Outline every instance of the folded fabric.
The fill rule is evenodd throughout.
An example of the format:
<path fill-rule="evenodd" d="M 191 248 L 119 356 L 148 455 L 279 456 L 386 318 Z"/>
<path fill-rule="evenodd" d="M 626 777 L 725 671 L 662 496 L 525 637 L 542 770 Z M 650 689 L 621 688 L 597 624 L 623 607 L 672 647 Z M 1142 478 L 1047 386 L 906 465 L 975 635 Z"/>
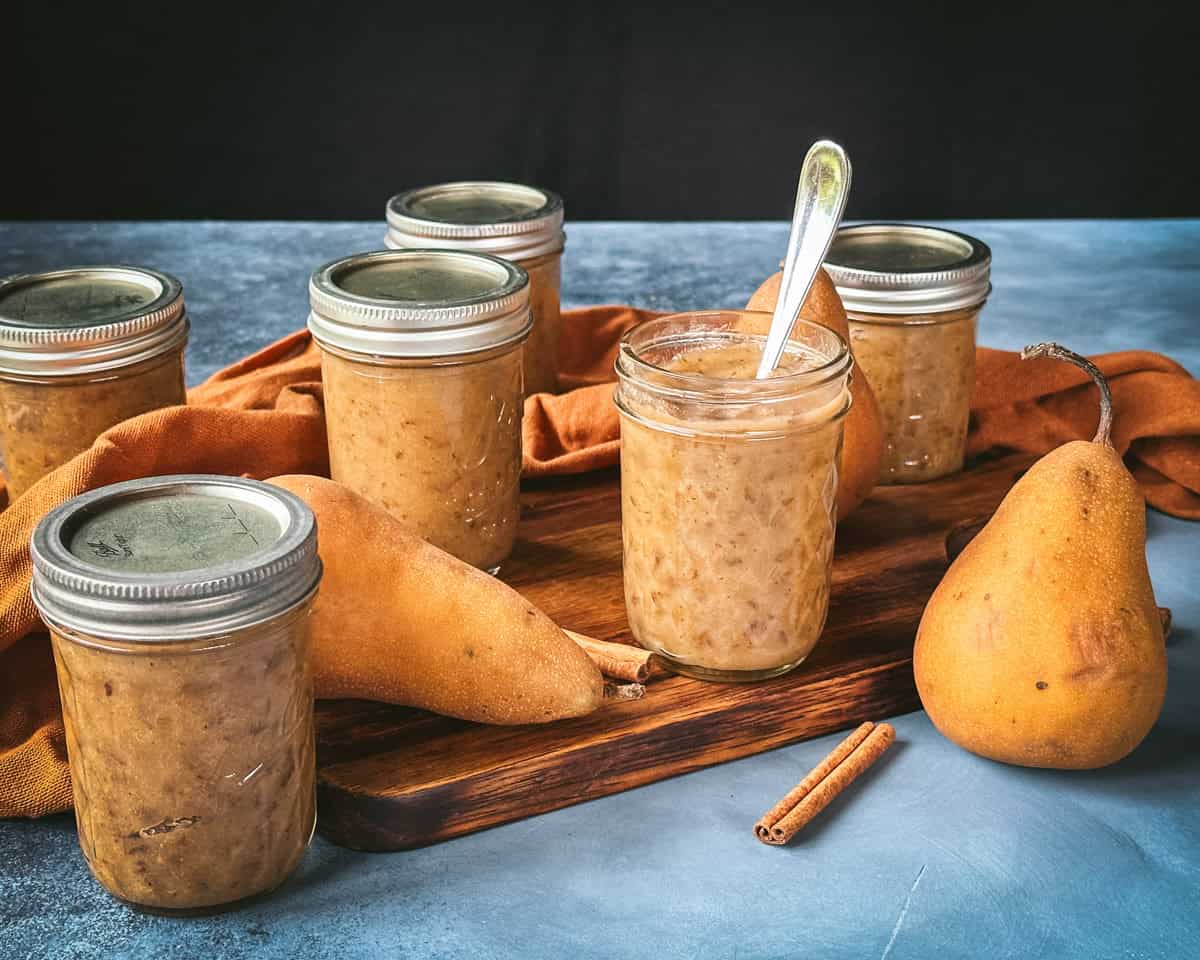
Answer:
<path fill-rule="evenodd" d="M 39 816 L 71 808 L 72 800 L 61 712 L 50 644 L 30 598 L 29 539 L 36 524 L 51 508 L 88 489 L 137 477 L 179 473 L 218 473 L 265 478 L 290 472 L 329 475 L 318 349 L 305 331 L 287 337 L 221 371 L 188 393 L 188 406 L 159 410 L 119 424 L 102 435 L 91 448 L 34 485 L 0 515 L 0 816 Z M 527 476 L 581 472 L 617 462 L 618 422 L 609 398 L 612 361 L 622 332 L 651 314 L 626 307 L 600 307 L 567 313 L 561 378 L 566 394 L 533 396 L 526 401 L 524 469 Z M 318 696 L 324 687 L 337 688 L 335 679 L 315 677 Z"/>
<path fill-rule="evenodd" d="M 1200 382 L 1172 359 L 1149 351 L 1123 351 L 1091 357 L 1110 383 L 1114 407 L 1113 444 L 1126 461 L 1149 504 L 1167 514 L 1187 519 L 1200 519 Z M 1022 361 L 1018 354 L 986 348 L 978 348 L 968 447 L 969 457 L 1000 448 L 1042 454 L 1069 440 L 1092 437 L 1096 430 L 1099 406 L 1098 390 L 1083 371 L 1072 365 L 1049 359 Z"/>
<path fill-rule="evenodd" d="M 291 472 L 326 473 L 328 466 L 319 384 L 286 386 L 278 391 L 274 409 L 235 409 L 205 406 L 174 407 L 145 414 L 110 429 L 88 450 L 32 486 L 0 516 L 0 816 L 35 816 L 70 808 L 71 797 L 61 713 L 50 646 L 30 597 L 29 539 L 39 519 L 54 506 L 79 493 L 102 485 L 145 476 L 179 473 L 244 474 L 260 478 Z"/>
<path fill-rule="evenodd" d="M 189 393 L 189 405 L 152 412 L 111 428 L 89 449 L 33 486 L 0 516 L 0 816 L 38 816 L 70 808 L 72 795 L 51 649 L 29 596 L 30 570 L 28 543 L 34 526 L 48 510 L 74 495 L 101 485 L 144 476 L 190 472 L 236 474 L 262 478 L 285 473 L 328 473 L 318 348 L 300 331 L 219 372 Z M 619 455 L 619 420 L 612 402 L 614 361 L 620 336 L 630 327 L 656 314 L 619 305 L 564 312 L 559 395 L 539 394 L 527 399 L 524 414 L 524 475 L 530 477 L 583 472 L 615 465 Z M 1200 519 L 1200 384 L 1175 362 L 1156 354 L 1134 351 L 1092 358 L 1112 382 L 1116 413 L 1114 438 L 1152 505 L 1176 516 Z M 969 445 L 972 455 L 1002 448 L 1040 454 L 1069 439 L 1092 436 L 1097 418 L 1097 394 L 1077 368 L 1051 361 L 1022 361 L 1014 354 L 980 348 Z M 336 678 L 316 677 L 317 694 L 335 685 Z"/>

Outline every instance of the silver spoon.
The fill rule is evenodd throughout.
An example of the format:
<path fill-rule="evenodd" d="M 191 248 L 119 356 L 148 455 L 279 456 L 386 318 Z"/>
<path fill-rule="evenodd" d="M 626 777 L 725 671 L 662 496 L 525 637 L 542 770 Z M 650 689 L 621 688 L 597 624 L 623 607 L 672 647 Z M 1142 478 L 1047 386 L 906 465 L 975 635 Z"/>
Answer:
<path fill-rule="evenodd" d="M 851 165 L 843 147 L 831 141 L 821 140 L 812 145 L 805 157 L 799 179 L 795 206 L 779 294 L 756 379 L 768 378 L 779 364 L 795 321 L 829 248 L 844 212 L 851 181 Z"/>

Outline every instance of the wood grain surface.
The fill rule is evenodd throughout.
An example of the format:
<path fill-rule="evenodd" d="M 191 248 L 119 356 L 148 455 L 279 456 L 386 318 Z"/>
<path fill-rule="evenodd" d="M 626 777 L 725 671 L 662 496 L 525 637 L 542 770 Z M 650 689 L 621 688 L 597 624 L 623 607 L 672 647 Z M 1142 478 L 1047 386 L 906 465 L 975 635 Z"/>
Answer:
<path fill-rule="evenodd" d="M 426 845 L 751 754 L 918 708 L 911 666 L 912 644 L 923 606 L 947 566 L 947 548 L 955 554 L 990 514 L 1032 458 L 1012 457 L 976 464 L 962 474 L 924 485 L 881 488 L 838 528 L 830 615 L 820 643 L 802 666 L 786 676 L 751 684 L 715 684 L 674 676 L 651 681 L 642 700 L 612 703 L 592 716 L 540 726 L 490 727 L 366 701 L 324 701 L 317 704 L 319 830 L 336 844 L 363 850 L 397 850 Z M 531 483 L 523 491 L 519 542 L 500 575 L 563 626 L 601 639 L 631 641 L 624 611 L 617 471 Z"/>

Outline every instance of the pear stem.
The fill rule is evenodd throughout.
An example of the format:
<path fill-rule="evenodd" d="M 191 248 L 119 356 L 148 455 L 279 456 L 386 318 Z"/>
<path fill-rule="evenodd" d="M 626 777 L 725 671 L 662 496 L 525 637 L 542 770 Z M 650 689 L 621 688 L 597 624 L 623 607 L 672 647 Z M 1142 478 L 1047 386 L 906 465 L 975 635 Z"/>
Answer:
<path fill-rule="evenodd" d="M 1047 357 L 1072 363 L 1085 371 L 1097 385 L 1100 393 L 1100 415 L 1097 431 L 1092 441 L 1112 448 L 1111 433 L 1113 417 L 1112 395 L 1107 380 L 1099 369 L 1086 358 L 1053 342 L 1048 342 L 1024 347 L 1019 355 L 1023 360 L 1032 358 Z"/>

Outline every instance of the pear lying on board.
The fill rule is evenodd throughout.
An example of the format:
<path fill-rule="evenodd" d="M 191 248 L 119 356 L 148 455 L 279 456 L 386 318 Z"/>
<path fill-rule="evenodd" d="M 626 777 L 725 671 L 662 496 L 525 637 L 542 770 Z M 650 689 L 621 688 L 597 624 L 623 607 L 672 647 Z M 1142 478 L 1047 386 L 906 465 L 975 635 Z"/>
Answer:
<path fill-rule="evenodd" d="M 851 384 L 852 404 L 845 421 L 837 496 L 838 520 L 842 519 L 855 509 L 871 492 L 878 482 L 882 468 L 883 438 L 882 421 L 875 396 L 861 368 L 854 367 Z M 847 344 L 851 344 L 847 317 L 835 287 L 825 270 L 820 269 L 800 313 L 801 318 L 817 323 L 838 334 Z M 745 309 L 769 312 L 773 310 L 777 301 L 783 272 L 776 272 L 762 283 L 750 297 Z"/>
<path fill-rule="evenodd" d="M 526 724 L 584 715 L 596 710 L 607 697 L 627 698 L 642 690 L 637 684 L 611 688 L 588 656 L 545 615 L 504 583 L 425 542 L 385 511 L 333 480 L 294 474 L 267 481 L 304 498 L 318 519 L 319 550 L 326 569 L 311 617 L 315 693 L 318 698 L 356 697 L 418 707 L 453 717 L 493 724 Z"/>
<path fill-rule="evenodd" d="M 1159 715 L 1167 687 L 1167 666 L 1162 627 L 1145 560 L 1145 501 L 1110 442 L 1111 395 L 1102 375 L 1089 361 L 1052 343 L 1025 348 L 1021 357 L 1052 357 L 1081 365 L 1100 386 L 1101 421 L 1094 440 L 1067 442 L 1040 459 L 1011 489 L 988 524 L 958 556 L 928 602 L 915 639 L 914 672 L 921 700 L 937 730 L 961 747 L 991 759 L 1028 766 L 1073 769 L 1095 768 L 1119 761 L 1144 739 Z"/>

